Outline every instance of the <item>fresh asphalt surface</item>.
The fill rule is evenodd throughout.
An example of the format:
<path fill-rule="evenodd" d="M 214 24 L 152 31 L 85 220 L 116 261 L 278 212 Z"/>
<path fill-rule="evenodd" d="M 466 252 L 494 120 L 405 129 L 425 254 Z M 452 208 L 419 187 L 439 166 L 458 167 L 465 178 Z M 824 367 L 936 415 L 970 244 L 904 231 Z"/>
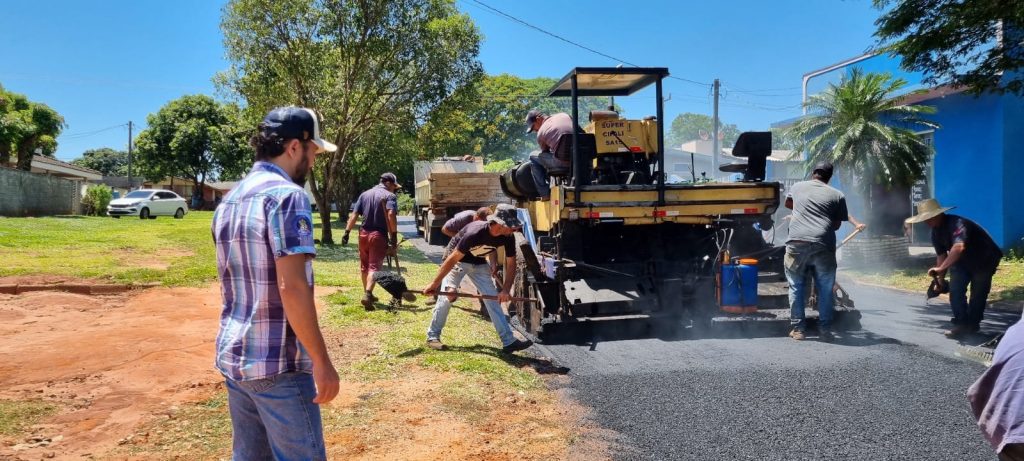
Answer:
<path fill-rule="evenodd" d="M 957 342 L 943 337 L 941 331 L 948 326 L 949 306 L 944 300 L 925 303 L 923 294 L 908 294 L 846 282 L 845 286 L 863 314 L 862 329 L 839 333 L 836 343 L 822 343 L 813 335 L 801 343 L 787 338 L 784 331 L 774 336 L 701 338 L 688 333 L 667 334 L 638 331 L 624 335 L 584 334 L 569 344 L 544 344 L 530 349 L 534 354 L 547 356 L 570 369 L 565 391 L 590 410 L 594 423 L 617 434 L 608 441 L 615 460 L 806 459 L 992 460 L 996 458 L 971 417 L 964 392 L 985 368 L 954 355 Z M 981 335 L 964 340 L 977 345 L 1014 322 L 1020 315 L 990 309 Z M 406 236 L 415 237 L 409 224 Z M 441 254 L 437 246 L 430 253 Z"/>

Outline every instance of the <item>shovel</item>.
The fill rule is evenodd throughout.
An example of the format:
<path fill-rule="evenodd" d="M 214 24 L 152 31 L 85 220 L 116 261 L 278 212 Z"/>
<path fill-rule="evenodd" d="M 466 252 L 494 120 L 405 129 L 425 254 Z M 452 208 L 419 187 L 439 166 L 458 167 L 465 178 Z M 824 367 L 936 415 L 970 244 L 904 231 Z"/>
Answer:
<path fill-rule="evenodd" d="M 427 294 L 420 290 L 409 290 L 406 281 L 401 275 L 395 273 L 382 271 L 374 273 L 373 278 L 376 283 L 395 298 L 401 298 L 411 302 L 416 294 L 423 295 Z M 478 299 L 498 300 L 499 297 L 495 295 L 483 295 L 455 292 L 439 292 L 438 295 L 452 296 L 456 297 Z M 512 301 L 537 303 L 539 301 L 532 298 L 512 297 Z"/>

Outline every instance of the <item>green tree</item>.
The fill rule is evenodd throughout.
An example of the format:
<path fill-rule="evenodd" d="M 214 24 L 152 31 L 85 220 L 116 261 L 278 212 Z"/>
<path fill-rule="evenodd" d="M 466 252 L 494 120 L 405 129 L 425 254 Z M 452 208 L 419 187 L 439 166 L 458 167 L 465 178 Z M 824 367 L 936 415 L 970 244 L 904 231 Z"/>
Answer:
<path fill-rule="evenodd" d="M 237 168 L 237 160 L 251 154 L 251 150 L 241 142 L 246 133 L 236 132 L 238 121 L 233 119 L 240 111 L 228 104 L 221 104 L 204 95 L 188 95 L 168 103 L 157 112 L 147 117 L 148 127 L 140 133 L 136 141 L 140 169 L 147 178 L 154 180 L 180 175 L 191 179 L 196 187 L 194 193 L 200 193 L 206 182 L 226 169 Z"/>
<path fill-rule="evenodd" d="M 1024 0 L 874 0 L 875 7 L 885 11 L 876 21 L 877 50 L 901 56 L 903 68 L 925 72 L 925 82 L 933 85 L 946 84 L 968 87 L 970 91 L 977 93 L 988 91 L 1001 92 L 1007 91 L 1024 96 Z"/>
<path fill-rule="evenodd" d="M 845 178 L 856 179 L 864 199 L 869 221 L 876 233 L 890 233 L 894 223 L 879 221 L 874 209 L 875 204 L 887 202 L 887 192 L 895 186 L 909 186 L 922 176 L 924 167 L 933 153 L 933 149 L 916 134 L 915 130 L 940 128 L 937 124 L 923 117 L 935 113 L 934 107 L 922 105 L 902 105 L 897 95 L 907 82 L 901 79 L 892 79 L 889 74 L 867 73 L 855 70 L 838 84 L 832 84 L 823 92 L 809 97 L 805 104 L 808 114 L 789 129 L 786 134 L 796 145 L 797 152 L 807 153 L 807 166 L 823 161 L 832 162 Z"/>
<path fill-rule="evenodd" d="M 47 156 L 52 156 L 57 147 L 56 138 L 66 125 L 62 116 L 45 104 L 30 101 L 23 95 L 6 91 L 0 85 L 0 158 L 7 162 L 13 154 L 17 156 L 17 168 L 26 171 L 30 170 L 32 158 L 38 151 Z"/>
<path fill-rule="evenodd" d="M 418 132 L 425 159 L 443 156 L 472 154 L 482 156 L 489 161 L 508 159 L 523 159 L 537 147 L 534 135 L 525 133 L 525 116 L 530 109 L 537 109 L 549 114 L 560 112 L 571 113 L 571 99 L 547 97 L 547 93 L 557 80 L 545 77 L 525 79 L 507 74 L 485 76 L 461 88 L 431 113 Z M 580 98 L 579 113 L 585 124 L 590 110 L 606 109 L 610 102 L 609 98 Z"/>
<path fill-rule="evenodd" d="M 666 133 L 666 142 L 668 146 L 676 147 L 686 142 L 701 139 L 706 135 L 710 140 L 713 133 L 713 118 L 706 115 L 694 113 L 681 113 L 672 122 Z M 721 145 L 725 147 L 731 147 L 741 132 L 736 125 L 723 123 L 720 119 L 719 128 L 723 137 Z"/>
<path fill-rule="evenodd" d="M 310 183 L 323 220 L 322 242 L 333 243 L 329 202 L 350 203 L 351 196 L 335 196 L 338 183 L 351 183 L 347 175 L 359 169 L 344 169 L 363 138 L 380 126 L 406 127 L 423 118 L 448 96 L 480 75 L 479 50 L 480 34 L 468 16 L 459 12 L 451 0 L 232 0 L 223 8 L 222 26 L 230 69 L 217 77 L 220 87 L 244 98 L 248 110 L 261 114 L 275 106 L 295 104 L 317 110 L 323 117 L 323 133 L 339 147 L 337 153 L 320 155 Z M 387 149 L 366 154 L 363 158 L 373 164 L 389 156 Z"/>
<path fill-rule="evenodd" d="M 127 152 L 105 147 L 103 148 L 86 150 L 80 158 L 71 161 L 71 163 L 77 165 L 95 170 L 100 172 L 105 176 L 127 176 L 128 156 Z"/>

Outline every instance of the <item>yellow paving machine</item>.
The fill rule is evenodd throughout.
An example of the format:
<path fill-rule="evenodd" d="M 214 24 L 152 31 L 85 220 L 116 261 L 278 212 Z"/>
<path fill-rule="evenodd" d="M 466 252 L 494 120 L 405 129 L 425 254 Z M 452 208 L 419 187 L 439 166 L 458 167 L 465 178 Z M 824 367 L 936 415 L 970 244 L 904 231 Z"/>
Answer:
<path fill-rule="evenodd" d="M 538 301 L 512 304 L 509 312 L 528 333 L 538 338 L 562 324 L 646 318 L 669 325 L 711 326 L 717 322 L 788 322 L 781 262 L 784 248 L 767 245 L 760 231 L 772 227 L 772 215 L 780 205 L 781 184 L 765 180 L 766 159 L 771 154 L 771 132 L 743 132 L 731 153 L 748 161 L 729 170 L 742 173 L 742 181 L 716 182 L 691 176 L 687 182 L 667 173 L 665 165 L 662 80 L 669 75 L 668 68 L 603 68 L 575 67 L 550 90 L 549 97 L 571 97 L 572 118 L 578 129 L 562 136 L 553 157 L 564 161 L 565 168 L 548 168 L 544 175 L 550 180 L 550 198 L 545 199 L 533 177 L 536 162 L 521 162 L 501 176 L 502 191 L 516 201 L 526 224 L 519 242 L 522 266 L 514 294 Z M 579 114 L 579 98 L 590 96 L 628 96 L 653 84 L 657 115 L 638 120 L 623 119 L 612 110 Z"/>

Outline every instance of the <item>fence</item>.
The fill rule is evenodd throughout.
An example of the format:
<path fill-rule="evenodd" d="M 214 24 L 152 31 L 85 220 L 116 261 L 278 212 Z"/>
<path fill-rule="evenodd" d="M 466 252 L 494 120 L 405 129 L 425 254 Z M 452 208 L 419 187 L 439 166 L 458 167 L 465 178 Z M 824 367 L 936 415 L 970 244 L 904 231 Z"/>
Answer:
<path fill-rule="evenodd" d="M 0 216 L 16 217 L 25 216 L 40 216 L 70 214 L 75 214 L 79 210 L 81 198 L 81 186 L 80 182 L 8 168 L 0 167 Z"/>

